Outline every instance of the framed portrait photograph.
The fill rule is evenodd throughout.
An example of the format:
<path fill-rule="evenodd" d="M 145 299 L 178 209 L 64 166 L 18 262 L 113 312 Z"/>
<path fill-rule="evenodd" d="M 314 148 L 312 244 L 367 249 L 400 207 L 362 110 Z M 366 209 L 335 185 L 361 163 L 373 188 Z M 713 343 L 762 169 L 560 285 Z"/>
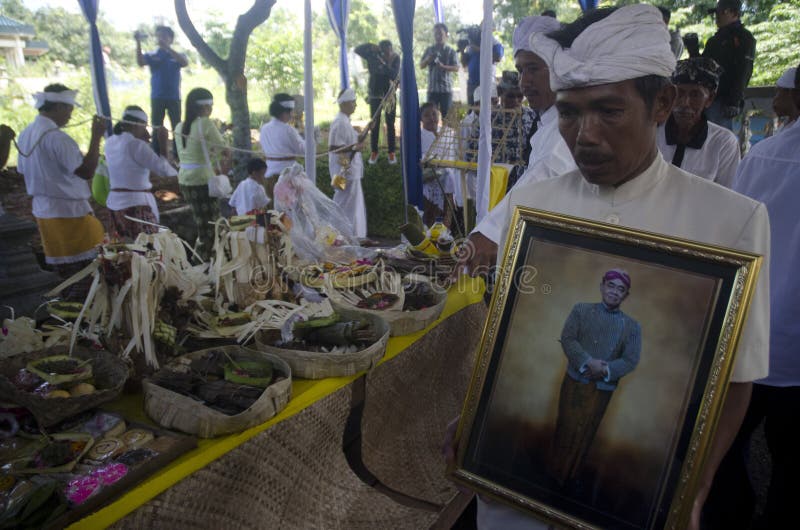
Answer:
<path fill-rule="evenodd" d="M 760 256 L 532 209 L 517 208 L 512 220 L 471 383 L 457 432 L 458 450 L 451 477 L 493 502 L 504 502 L 561 528 L 633 529 L 685 528 L 734 364 L 734 354 L 762 261 Z"/>

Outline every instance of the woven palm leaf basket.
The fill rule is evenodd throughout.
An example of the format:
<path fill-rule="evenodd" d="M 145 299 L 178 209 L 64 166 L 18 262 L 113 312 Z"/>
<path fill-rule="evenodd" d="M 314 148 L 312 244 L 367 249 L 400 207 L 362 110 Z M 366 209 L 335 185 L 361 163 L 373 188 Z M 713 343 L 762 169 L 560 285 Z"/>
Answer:
<path fill-rule="evenodd" d="M 255 338 L 255 348 L 260 351 L 276 355 L 287 362 L 291 368 L 293 376 L 309 379 L 318 379 L 351 375 L 370 369 L 378 363 L 385 353 L 390 333 L 390 326 L 381 316 L 361 311 L 341 307 L 338 312 L 342 320 L 351 320 L 366 319 L 380 338 L 362 350 L 350 353 L 318 352 L 283 348 L 270 344 L 268 331 L 260 331 Z"/>
<path fill-rule="evenodd" d="M 291 397 L 291 369 L 285 361 L 274 355 L 249 349 L 236 345 L 229 345 L 199 350 L 179 357 L 165 368 L 179 370 L 189 361 L 204 358 L 217 351 L 223 351 L 235 361 L 258 359 L 267 360 L 272 364 L 273 370 L 279 376 L 268 386 L 264 389 L 260 397 L 248 408 L 239 414 L 229 415 L 206 406 L 202 402 L 155 384 L 152 380 L 146 379 L 143 383 L 146 413 L 157 423 L 163 427 L 177 430 L 204 438 L 209 438 L 245 430 L 268 420 L 285 408 Z"/>
<path fill-rule="evenodd" d="M 425 276 L 410 273 L 404 277 L 393 271 L 382 271 L 375 282 L 352 289 L 338 289 L 329 282 L 325 284 L 325 292 L 336 312 L 348 309 L 361 311 L 384 318 L 390 326 L 390 336 L 402 336 L 421 331 L 438 319 L 444 308 L 447 297 L 446 291 L 438 286 Z M 358 307 L 358 303 L 374 293 L 384 293 L 396 296 L 397 300 L 390 305 L 381 309 L 373 309 Z M 404 310 L 406 303 L 406 291 L 410 291 L 423 289 L 430 294 L 431 303 L 422 309 Z"/>
<path fill-rule="evenodd" d="M 30 362 L 47 357 L 70 354 L 67 347 L 57 346 L 46 350 L 22 354 L 4 360 L 0 365 L 0 400 L 17 404 L 24 407 L 30 411 L 42 427 L 49 427 L 75 415 L 98 406 L 114 399 L 121 393 L 129 372 L 128 366 L 123 360 L 107 351 L 90 349 L 76 346 L 70 356 L 83 361 L 88 361 L 92 369 L 92 377 L 84 382 L 91 383 L 96 389 L 88 394 L 68 397 L 48 398 L 34 392 L 23 391 L 12 382 L 20 371 L 28 366 Z M 56 385 L 65 388 L 70 385 Z"/>

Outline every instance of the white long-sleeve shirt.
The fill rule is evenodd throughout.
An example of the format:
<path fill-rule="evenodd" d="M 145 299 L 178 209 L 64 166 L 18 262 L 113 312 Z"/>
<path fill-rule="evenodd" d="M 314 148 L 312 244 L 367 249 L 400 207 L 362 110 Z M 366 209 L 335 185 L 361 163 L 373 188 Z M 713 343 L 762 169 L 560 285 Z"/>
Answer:
<path fill-rule="evenodd" d="M 18 162 L 18 169 L 24 176 L 27 193 L 33 197 L 32 210 L 34 217 L 43 218 L 72 218 L 81 217 L 93 212 L 88 200 L 91 195 L 89 183 L 73 173 L 83 164 L 83 157 L 75 140 L 64 132 L 50 119 L 39 114 L 30 125 L 22 131 L 17 141 L 21 153 Z M 21 154 L 26 152 L 29 156 Z"/>
<path fill-rule="evenodd" d="M 300 157 L 305 156 L 305 144 L 296 129 L 287 123 L 277 119 L 273 118 L 262 127 L 260 133 L 260 143 L 267 160 L 267 169 L 266 176 L 269 177 L 280 174 L 283 169 L 289 167 L 295 163 L 294 157 Z M 280 158 L 285 158 L 288 160 L 276 160 Z"/>
<path fill-rule="evenodd" d="M 166 159 L 156 154 L 146 142 L 133 136 L 128 131 L 121 134 L 111 136 L 106 141 L 105 149 L 106 161 L 109 177 L 110 191 L 105 205 L 112 210 L 118 211 L 134 206 L 146 205 L 150 207 L 158 221 L 159 213 L 153 194 L 149 191 L 152 187 L 150 180 L 150 172 L 157 175 L 170 177 L 177 176 L 177 171 Z M 114 191 L 119 189 L 124 189 L 132 191 Z"/>

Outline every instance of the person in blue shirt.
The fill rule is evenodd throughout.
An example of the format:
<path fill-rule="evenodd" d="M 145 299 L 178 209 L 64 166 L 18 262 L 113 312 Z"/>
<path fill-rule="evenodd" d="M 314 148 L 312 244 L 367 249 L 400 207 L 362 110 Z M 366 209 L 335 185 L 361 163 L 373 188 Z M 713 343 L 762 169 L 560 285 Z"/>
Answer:
<path fill-rule="evenodd" d="M 474 91 L 480 84 L 480 28 L 474 27 L 466 30 L 468 38 L 463 41 L 459 41 L 459 45 L 461 54 L 461 65 L 466 68 L 468 73 L 467 90 L 468 103 L 470 106 L 474 105 Z M 497 39 L 493 37 L 492 50 L 492 62 L 495 64 L 501 61 L 504 55 L 504 47 Z"/>
<path fill-rule="evenodd" d="M 610 269 L 603 275 L 600 287 L 602 298 L 601 303 L 579 303 L 574 306 L 564 325 L 561 336 L 561 345 L 569 364 L 560 390 L 556 428 L 553 438 L 549 473 L 562 486 L 569 488 L 576 487 L 575 480 L 591 445 L 619 380 L 634 370 L 639 362 L 641 347 L 641 328 L 638 322 L 620 310 L 621 303 L 627 298 L 631 285 L 630 275 L 622 269 Z"/>
<path fill-rule="evenodd" d="M 174 39 L 174 32 L 169 26 L 157 26 L 155 32 L 158 48 L 155 52 L 143 53 L 141 43 L 145 35 L 137 31 L 134 35 L 136 42 L 136 55 L 139 66 L 149 66 L 151 73 L 151 124 L 155 128 L 163 125 L 166 112 L 169 116 L 172 130 L 181 120 L 181 101 L 180 92 L 181 76 L 180 69 L 188 65 L 188 59 L 185 55 L 174 50 L 172 46 Z M 153 138 L 153 149 L 158 153 L 159 147 L 154 133 Z"/>

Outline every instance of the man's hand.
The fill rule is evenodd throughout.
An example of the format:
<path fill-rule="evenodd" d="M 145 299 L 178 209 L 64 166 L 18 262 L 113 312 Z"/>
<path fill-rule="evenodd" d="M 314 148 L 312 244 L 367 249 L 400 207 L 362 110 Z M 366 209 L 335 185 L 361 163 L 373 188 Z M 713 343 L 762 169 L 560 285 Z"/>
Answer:
<path fill-rule="evenodd" d="M 458 252 L 458 260 L 453 272 L 452 279 L 455 280 L 460 274 L 468 274 L 473 277 L 486 275 L 491 267 L 496 263 L 498 247 L 495 243 L 479 232 L 471 233 Z"/>
<path fill-rule="evenodd" d="M 106 118 L 96 115 L 92 119 L 91 134 L 93 138 L 101 138 L 105 133 L 107 129 L 107 122 Z"/>
<path fill-rule="evenodd" d="M 584 374 L 591 380 L 600 380 L 605 378 L 607 374 L 607 362 L 602 360 L 594 358 L 586 362 L 586 367 L 588 370 L 588 374 Z"/>

